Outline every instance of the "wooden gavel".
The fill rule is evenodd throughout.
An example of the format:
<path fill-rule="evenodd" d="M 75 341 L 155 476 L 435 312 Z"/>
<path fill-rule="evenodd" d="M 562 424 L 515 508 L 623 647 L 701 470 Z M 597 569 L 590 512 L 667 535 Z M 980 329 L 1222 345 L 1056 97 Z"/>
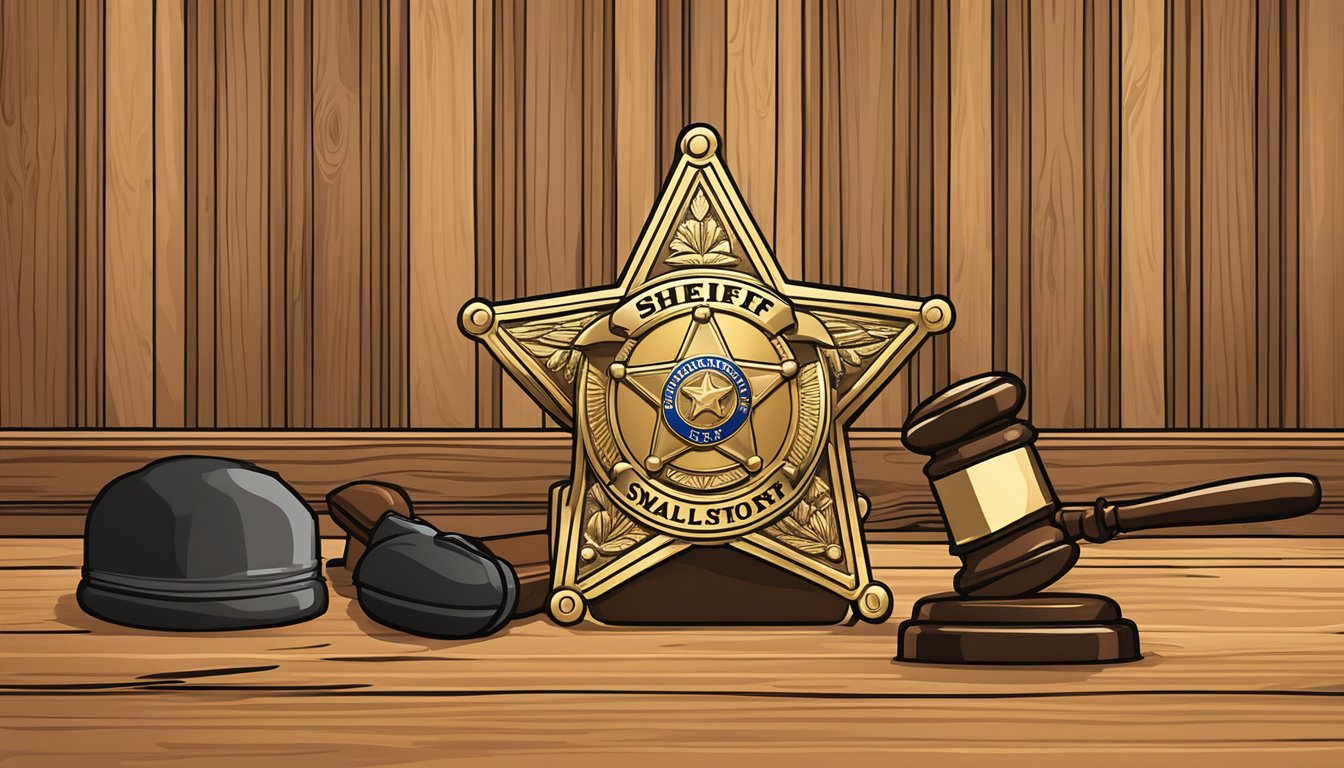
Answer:
<path fill-rule="evenodd" d="M 961 381 L 921 404 L 907 419 L 902 438 L 908 449 L 932 457 L 925 468 L 951 539 L 950 551 L 964 563 L 954 578 L 954 587 L 959 594 L 975 597 L 1010 597 L 1034 593 L 1054 583 L 1072 567 L 1079 556 L 1078 541 L 1104 542 L 1121 533 L 1164 527 L 1255 522 L 1296 517 L 1317 509 L 1322 493 L 1317 478 L 1302 473 L 1238 478 L 1120 504 L 1098 499 L 1093 506 L 1061 506 L 1043 469 L 1034 445 L 1037 432 L 1030 424 L 1016 418 L 1026 391 L 1021 381 L 1010 374 L 993 373 Z"/>

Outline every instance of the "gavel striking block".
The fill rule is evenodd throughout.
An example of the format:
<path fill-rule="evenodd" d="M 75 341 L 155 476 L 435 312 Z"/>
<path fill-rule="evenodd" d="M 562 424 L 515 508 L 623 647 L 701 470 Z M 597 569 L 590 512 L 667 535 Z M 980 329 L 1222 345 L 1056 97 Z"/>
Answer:
<path fill-rule="evenodd" d="M 925 468 L 948 531 L 951 552 L 963 562 L 952 583 L 957 594 L 932 596 L 917 602 L 912 619 L 902 624 L 900 659 L 946 663 L 1071 663 L 1127 660 L 1138 657 L 1137 630 L 1108 598 L 1090 595 L 1038 593 L 1066 574 L 1079 558 L 1079 540 L 1102 543 L 1124 532 L 1163 527 L 1256 522 L 1308 514 L 1319 506 L 1321 493 L 1318 481 L 1309 475 L 1280 475 L 1240 478 L 1123 503 L 1112 503 L 1103 498 L 1088 506 L 1062 506 L 1035 450 L 1036 430 L 1017 416 L 1026 394 L 1022 382 L 1011 374 L 993 373 L 961 381 L 918 406 L 905 423 L 903 441 L 910 450 L 931 457 Z"/>

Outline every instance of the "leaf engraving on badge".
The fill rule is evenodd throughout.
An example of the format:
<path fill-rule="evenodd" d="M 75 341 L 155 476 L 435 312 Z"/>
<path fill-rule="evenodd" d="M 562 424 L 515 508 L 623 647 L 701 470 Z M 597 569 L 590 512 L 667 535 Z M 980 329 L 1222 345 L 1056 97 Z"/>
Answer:
<path fill-rule="evenodd" d="M 666 264 L 677 266 L 705 266 L 736 265 L 740 259 L 731 252 L 731 244 L 727 234 L 710 214 L 708 201 L 702 190 L 697 192 L 690 206 L 689 215 L 679 226 L 669 247 L 672 254 L 665 259 Z"/>
<path fill-rule="evenodd" d="M 574 381 L 582 354 L 571 346 L 573 341 L 598 313 L 593 312 L 570 317 L 559 321 L 552 319 L 539 320 L 511 327 L 507 329 L 530 355 L 544 362 L 547 369 L 559 373 L 569 384 Z"/>
<path fill-rule="evenodd" d="M 600 486 L 593 485 L 585 496 L 585 510 L 587 514 L 587 521 L 584 527 L 584 540 L 602 555 L 609 556 L 617 554 L 637 544 L 646 538 L 647 534 L 636 526 L 629 517 L 611 508 L 610 500 Z"/>
<path fill-rule="evenodd" d="M 814 312 L 815 316 L 823 323 L 837 344 L 834 348 L 819 347 L 820 356 L 825 359 L 837 384 L 846 375 L 862 367 L 865 361 L 879 353 L 908 327 L 909 323 L 896 321 L 857 320 L 826 312 Z"/>
<path fill-rule="evenodd" d="M 814 476 L 806 494 L 789 513 L 771 528 L 777 540 L 797 550 L 813 556 L 838 561 L 843 555 L 838 545 L 839 541 L 833 498 L 828 485 L 820 476 Z"/>

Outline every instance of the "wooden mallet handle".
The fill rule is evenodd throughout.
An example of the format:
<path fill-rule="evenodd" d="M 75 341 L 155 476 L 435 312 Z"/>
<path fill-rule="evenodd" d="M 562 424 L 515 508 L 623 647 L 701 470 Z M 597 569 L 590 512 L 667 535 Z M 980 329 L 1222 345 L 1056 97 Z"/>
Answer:
<path fill-rule="evenodd" d="M 1288 474 L 1238 478 L 1138 500 L 1113 504 L 1100 497 L 1092 507 L 1064 507 L 1056 514 L 1055 521 L 1069 539 L 1105 542 L 1120 533 L 1149 529 L 1182 526 L 1246 523 L 1290 518 L 1309 513 L 1319 506 L 1321 499 L 1320 485 L 1315 477 L 1303 474 Z"/>

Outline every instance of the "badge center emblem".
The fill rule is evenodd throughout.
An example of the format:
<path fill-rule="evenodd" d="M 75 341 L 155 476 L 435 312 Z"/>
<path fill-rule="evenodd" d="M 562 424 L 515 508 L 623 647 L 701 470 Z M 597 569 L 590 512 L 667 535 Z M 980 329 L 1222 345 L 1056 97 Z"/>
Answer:
<path fill-rule="evenodd" d="M 746 422 L 751 410 L 752 399 L 750 385 L 743 371 L 731 360 L 713 355 L 702 355 L 685 360 L 674 369 L 664 385 L 662 410 L 666 424 L 681 438 L 692 445 L 713 445 L 733 436 Z"/>

